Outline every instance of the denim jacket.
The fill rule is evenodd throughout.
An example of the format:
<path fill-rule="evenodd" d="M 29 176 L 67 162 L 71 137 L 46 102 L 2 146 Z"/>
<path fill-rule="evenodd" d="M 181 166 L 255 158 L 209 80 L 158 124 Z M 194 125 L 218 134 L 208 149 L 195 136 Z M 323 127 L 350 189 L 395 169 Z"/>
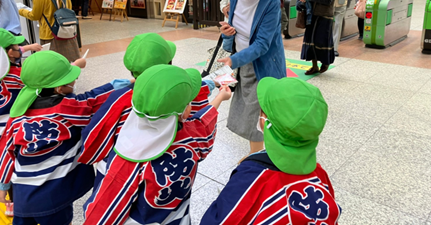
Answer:
<path fill-rule="evenodd" d="M 258 4 L 253 20 L 250 35 L 250 46 L 242 51 L 236 53 L 230 57 L 232 61 L 232 69 L 238 68 L 252 62 L 256 74 L 257 80 L 267 77 L 281 78 L 286 77 L 286 65 L 284 52 L 284 48 L 281 35 L 281 24 L 280 17 L 281 13 L 279 0 L 261 0 Z M 227 36 L 223 35 L 224 41 L 223 47 L 227 52 L 232 52 L 235 36 Z M 238 0 L 230 0 L 229 24 L 232 26 L 232 20 L 234 16 L 235 7 Z"/>

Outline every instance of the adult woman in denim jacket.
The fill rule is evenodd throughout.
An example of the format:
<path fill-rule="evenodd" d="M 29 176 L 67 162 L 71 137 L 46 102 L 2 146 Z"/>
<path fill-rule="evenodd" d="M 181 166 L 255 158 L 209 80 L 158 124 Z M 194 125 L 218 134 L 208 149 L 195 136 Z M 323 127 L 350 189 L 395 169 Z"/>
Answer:
<path fill-rule="evenodd" d="M 224 40 L 223 48 L 227 51 L 236 53 L 229 57 L 218 60 L 233 68 L 240 68 L 238 79 L 239 81 L 232 99 L 231 106 L 227 123 L 227 127 L 233 132 L 250 141 L 250 152 L 252 153 L 263 149 L 263 135 L 255 128 L 259 117 L 260 107 L 257 98 L 256 90 L 258 81 L 265 77 L 269 77 L 282 78 L 286 76 L 286 68 L 284 50 L 281 34 L 281 26 L 280 17 L 281 13 L 279 0 L 230 0 L 229 23 L 224 22 L 220 22 L 222 25 L 221 30 Z"/>

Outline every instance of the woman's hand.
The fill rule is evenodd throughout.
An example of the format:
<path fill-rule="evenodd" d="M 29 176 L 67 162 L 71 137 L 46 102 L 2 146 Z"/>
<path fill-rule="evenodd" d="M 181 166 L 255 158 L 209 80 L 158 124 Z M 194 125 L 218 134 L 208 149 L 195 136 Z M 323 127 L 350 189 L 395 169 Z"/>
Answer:
<path fill-rule="evenodd" d="M 223 34 L 227 36 L 231 36 L 235 34 L 236 32 L 235 28 L 229 25 L 228 23 L 224 22 L 218 22 L 222 25 L 220 29 Z"/>
<path fill-rule="evenodd" d="M 218 59 L 217 62 L 225 63 L 223 64 L 226 65 L 230 67 L 232 67 L 232 61 L 230 57 L 226 57 L 224 58 Z"/>
<path fill-rule="evenodd" d="M 226 18 L 228 18 L 229 17 L 230 3 L 226 5 L 222 10 L 223 13 Z"/>

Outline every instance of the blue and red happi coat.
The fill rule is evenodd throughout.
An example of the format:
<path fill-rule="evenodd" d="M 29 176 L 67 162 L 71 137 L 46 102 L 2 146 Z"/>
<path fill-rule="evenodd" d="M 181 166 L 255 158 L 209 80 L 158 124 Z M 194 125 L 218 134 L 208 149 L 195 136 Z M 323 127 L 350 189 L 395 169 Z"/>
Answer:
<path fill-rule="evenodd" d="M 94 115 L 88 126 L 82 131 L 83 143 L 81 150 L 81 155 L 78 161 L 82 163 L 91 165 L 97 163 L 97 172 L 94 186 L 96 187 L 106 173 L 106 169 L 107 157 L 112 150 L 116 142 L 116 139 L 123 125 L 132 109 L 132 105 L 133 85 L 113 92 L 106 101 Z M 193 100 L 191 105 L 192 107 L 191 115 L 208 105 L 208 96 L 211 92 L 209 87 L 203 80 L 201 89 L 197 97 Z"/>
<path fill-rule="evenodd" d="M 198 162 L 206 158 L 212 149 L 216 132 L 217 110 L 208 104 L 209 87 L 203 82 L 199 95 L 192 102 L 192 116 L 182 123 L 173 143 L 162 156 L 154 160 L 142 163 L 130 162 L 118 156 L 112 149 L 115 144 L 116 137 L 120 130 L 131 109 L 131 98 L 133 90 L 128 88 L 114 92 L 94 118 L 99 122 L 87 127 L 84 132 L 85 139 L 80 162 L 91 163 L 102 162 L 106 159 L 105 169 L 99 170 L 102 180 L 96 186 L 92 195 L 84 206 L 85 224 L 149 224 L 153 223 L 168 224 L 190 223 L 189 209 L 191 189 L 196 176 Z"/>
<path fill-rule="evenodd" d="M 92 188 L 94 180 L 94 172 L 93 167 L 76 162 L 80 154 L 82 128 L 88 124 L 92 116 L 113 90 L 112 84 L 107 84 L 81 95 L 70 94 L 63 97 L 57 95 L 46 97 L 38 97 L 24 115 L 9 119 L 4 134 L 0 140 L 0 183 L 7 183 L 12 181 L 14 192 L 14 214 L 21 217 L 37 217 L 50 215 L 68 206 Z M 32 107 L 37 105 L 41 107 Z"/>
<path fill-rule="evenodd" d="M 0 82 L 0 138 L 3 133 L 7 122 L 9 118 L 10 110 L 12 106 L 20 91 L 24 86 L 20 78 L 21 68 L 15 65 L 11 65 L 8 73 Z"/>
<path fill-rule="evenodd" d="M 261 163 L 245 159 L 234 171 L 228 183 L 215 201 L 213 202 L 204 215 L 201 221 L 201 225 L 238 224 L 274 224 L 278 225 L 297 224 L 336 225 L 341 212 L 341 207 L 335 202 L 334 191 L 327 174 L 318 163 L 314 172 L 307 175 L 293 175 L 282 172 L 277 169 L 271 169 Z M 267 159 L 266 161 L 271 163 L 266 152 L 261 152 L 262 156 Z"/>

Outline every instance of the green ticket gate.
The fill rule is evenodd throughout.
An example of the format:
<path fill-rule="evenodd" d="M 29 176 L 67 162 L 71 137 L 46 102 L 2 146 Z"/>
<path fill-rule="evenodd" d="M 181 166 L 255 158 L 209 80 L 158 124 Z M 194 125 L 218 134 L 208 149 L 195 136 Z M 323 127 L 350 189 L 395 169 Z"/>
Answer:
<path fill-rule="evenodd" d="M 367 0 L 366 5 L 366 11 L 364 23 L 364 35 L 363 40 L 367 47 L 383 48 L 394 45 L 405 39 L 410 29 L 411 17 L 412 14 L 413 0 Z"/>
<path fill-rule="evenodd" d="M 423 27 L 422 38 L 421 43 L 422 53 L 427 54 L 431 54 L 431 1 L 429 0 L 427 0 L 425 9 L 425 13 Z"/>
<path fill-rule="evenodd" d="M 297 0 L 284 0 L 284 10 L 286 10 L 286 12 L 288 19 L 288 24 L 286 28 L 283 33 L 284 33 L 285 38 L 287 39 L 298 36 L 302 36 L 304 34 L 305 30 L 296 27 L 297 13 L 296 6 Z"/>

